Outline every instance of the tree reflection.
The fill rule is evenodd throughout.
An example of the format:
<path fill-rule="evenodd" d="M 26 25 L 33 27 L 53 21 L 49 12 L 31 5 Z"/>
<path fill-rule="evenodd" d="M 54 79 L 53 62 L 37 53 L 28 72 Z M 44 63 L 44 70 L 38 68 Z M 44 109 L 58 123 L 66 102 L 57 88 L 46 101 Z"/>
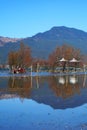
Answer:
<path fill-rule="evenodd" d="M 18 95 L 19 97 L 23 98 L 27 97 L 25 98 L 29 98 L 30 97 L 31 89 L 31 81 L 30 77 L 25 78 L 21 77 L 10 77 L 8 83 L 9 89 L 8 90 L 11 94 L 15 94 L 14 93 Z"/>
<path fill-rule="evenodd" d="M 79 76 L 75 75 L 71 75 L 71 76 L 66 75 L 64 76 L 48 76 L 45 77 L 41 76 L 43 77 L 37 76 L 33 77 L 29 76 L 31 77 L 10 77 L 7 82 L 7 79 L 6 82 L 8 85 L 5 88 L 3 87 L 0 89 L 0 92 L 2 92 L 6 94 L 15 94 L 15 96 L 17 96 L 23 99 L 24 98 L 31 98 L 35 96 L 35 95 L 32 94 L 36 94 L 39 100 L 40 96 L 43 96 L 45 99 L 46 94 L 49 95 L 54 94 L 58 97 L 64 98 L 62 99 L 68 98 L 76 94 L 81 94 L 81 90 L 84 86 L 85 88 L 87 83 L 86 76 L 86 75 Z M 4 80 L 1 80 L 2 85 L 0 84 L 2 86 L 4 85 L 3 84 Z M 51 90 L 53 91 L 50 91 Z"/>
<path fill-rule="evenodd" d="M 64 98 L 70 97 L 74 95 L 75 94 L 80 94 L 80 88 L 82 87 L 82 83 L 80 82 L 79 81 L 79 77 L 75 75 L 71 76 L 58 76 L 60 77 L 56 76 L 54 78 L 54 76 L 49 78 L 49 81 L 51 89 L 52 89 L 57 96 Z"/>
<path fill-rule="evenodd" d="M 36 76 L 34 77 L 24 77 L 26 78 L 22 77 L 10 77 L 8 81 L 8 86 L 9 86 L 7 91 L 11 94 L 15 94 L 21 98 L 30 98 L 31 94 L 32 93 L 30 92 L 35 90 L 36 92 L 36 89 L 39 89 L 44 86 L 44 85 L 46 81 L 46 77 L 42 77 Z"/>

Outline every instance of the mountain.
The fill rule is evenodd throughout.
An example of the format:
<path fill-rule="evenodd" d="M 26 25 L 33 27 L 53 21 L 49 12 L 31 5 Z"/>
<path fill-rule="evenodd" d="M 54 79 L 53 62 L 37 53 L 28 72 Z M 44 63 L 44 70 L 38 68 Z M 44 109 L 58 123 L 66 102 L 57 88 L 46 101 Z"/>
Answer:
<path fill-rule="evenodd" d="M 71 45 L 76 48 L 79 48 L 82 52 L 83 53 L 87 53 L 87 32 L 85 32 L 81 30 L 73 28 L 65 27 L 66 26 L 62 26 L 58 27 L 54 27 L 47 31 L 42 33 L 39 33 L 31 37 L 24 38 L 22 39 L 18 39 L 6 38 L 0 37 L 0 58 L 2 63 L 6 62 L 9 51 L 14 50 L 18 50 L 20 43 L 21 42 L 22 42 L 27 45 L 31 48 L 32 54 L 33 57 L 44 58 L 46 59 L 51 52 L 58 46 L 63 44 L 67 44 Z"/>
<path fill-rule="evenodd" d="M 0 36 L 0 46 L 2 46 L 9 42 L 13 42 L 12 43 L 22 40 L 21 39 L 17 38 L 12 38 L 4 37 Z"/>

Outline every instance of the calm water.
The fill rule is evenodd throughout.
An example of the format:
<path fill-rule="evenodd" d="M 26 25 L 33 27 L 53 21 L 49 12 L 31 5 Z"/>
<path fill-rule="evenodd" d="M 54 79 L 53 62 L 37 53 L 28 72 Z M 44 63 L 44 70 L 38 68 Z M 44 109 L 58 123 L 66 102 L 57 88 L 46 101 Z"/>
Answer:
<path fill-rule="evenodd" d="M 44 77 L 40 76 L 32 77 L 8 77 L 6 78 L 0 77 L 0 130 L 87 130 L 87 79 L 86 75 L 73 75 L 69 76 L 48 76 Z"/>

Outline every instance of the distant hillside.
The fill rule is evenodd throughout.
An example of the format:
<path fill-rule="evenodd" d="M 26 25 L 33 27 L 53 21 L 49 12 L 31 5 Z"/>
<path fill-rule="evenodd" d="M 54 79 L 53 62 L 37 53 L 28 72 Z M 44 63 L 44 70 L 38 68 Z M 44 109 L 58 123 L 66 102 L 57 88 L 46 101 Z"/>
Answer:
<path fill-rule="evenodd" d="M 9 42 L 13 42 L 11 43 L 16 42 L 21 40 L 23 40 L 18 38 L 14 38 L 2 37 L 0 36 L 0 46 L 2 46 Z"/>
<path fill-rule="evenodd" d="M 6 62 L 8 54 L 10 50 L 17 50 L 19 47 L 19 43 L 22 41 L 23 42 L 30 47 L 31 47 L 32 52 L 32 56 L 40 58 L 47 58 L 50 53 L 58 46 L 64 44 L 69 44 L 73 46 L 74 47 L 81 49 L 82 53 L 87 53 L 87 32 L 84 32 L 84 31 L 73 28 L 70 28 L 62 26 L 60 27 L 54 27 L 47 31 L 42 33 L 39 33 L 37 34 L 32 37 L 30 37 L 22 39 L 9 39 L 9 37 L 6 41 L 2 39 L 4 38 L 2 36 L 0 39 L 0 58 L 2 63 Z"/>

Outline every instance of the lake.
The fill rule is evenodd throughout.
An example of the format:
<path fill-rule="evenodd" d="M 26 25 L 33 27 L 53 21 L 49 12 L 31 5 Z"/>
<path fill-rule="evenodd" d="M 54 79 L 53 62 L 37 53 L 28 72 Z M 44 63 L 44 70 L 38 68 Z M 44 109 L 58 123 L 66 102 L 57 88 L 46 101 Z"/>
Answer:
<path fill-rule="evenodd" d="M 56 75 L 48 76 L 50 75 L 44 76 L 32 76 L 34 77 L 26 76 L 28 77 L 18 76 L 0 77 L 0 130 L 87 130 L 87 75 L 77 75 L 73 74 L 74 75 Z"/>

